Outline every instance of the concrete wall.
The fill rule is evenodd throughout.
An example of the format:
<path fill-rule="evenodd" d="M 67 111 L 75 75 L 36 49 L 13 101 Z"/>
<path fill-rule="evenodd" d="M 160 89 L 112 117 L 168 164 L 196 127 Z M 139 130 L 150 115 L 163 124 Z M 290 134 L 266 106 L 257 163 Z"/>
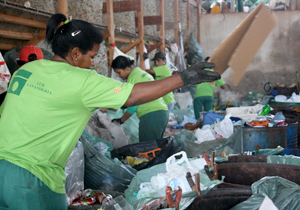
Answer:
<path fill-rule="evenodd" d="M 222 76 L 227 84 L 226 90 L 224 91 L 217 88 L 216 91 L 220 91 L 223 96 L 223 102 L 228 97 L 234 95 L 238 98 L 245 97 L 248 91 L 265 93 L 263 87 L 266 82 L 270 82 L 273 86 L 284 83 L 288 86 L 297 81 L 296 72 L 300 67 L 300 63 L 298 57 L 300 54 L 300 18 L 299 11 L 277 11 L 275 13 L 278 19 L 277 25 L 264 43 L 248 68 L 247 72 L 238 86 L 234 86 L 230 81 L 231 69 L 226 70 Z M 216 48 L 235 28 L 249 13 L 226 13 L 224 14 L 213 14 L 201 15 L 200 28 L 201 26 L 201 46 L 203 49 L 204 56 L 210 56 Z M 107 19 L 106 14 L 102 14 L 102 8 L 104 0 L 68 0 L 69 15 L 76 19 L 82 19 L 94 23 L 102 25 L 107 25 Z M 131 33 L 137 33 L 134 22 L 135 12 L 114 13 L 115 27 Z M 58 12 L 58 0 L 53 0 L 42 1 L 40 0 L 30 0 L 31 7 L 53 13 Z M 144 16 L 160 15 L 160 0 L 144 0 L 143 3 Z M 96 65 L 96 70 L 103 75 L 107 75 L 107 63 L 106 50 L 104 44 L 97 58 Z M 165 21 L 174 22 L 175 17 L 174 6 L 174 0 L 165 0 L 164 6 L 165 10 Z M 197 36 L 197 9 L 191 5 L 190 10 L 190 30 L 196 38 Z M 186 2 L 179 0 L 179 18 L 183 30 L 186 29 L 186 16 L 187 6 Z M 145 34 L 159 37 L 159 31 L 156 26 L 145 26 Z M 174 30 L 167 30 L 164 35 L 170 43 L 174 42 Z M 13 3 L 24 4 L 24 0 L 9 0 Z M 135 56 L 135 50 L 129 52 L 130 56 Z M 121 49 L 127 46 L 118 44 Z M 184 42 L 188 33 L 184 33 Z M 176 57 L 170 53 L 172 58 Z M 40 45 L 44 46 L 42 42 Z"/>

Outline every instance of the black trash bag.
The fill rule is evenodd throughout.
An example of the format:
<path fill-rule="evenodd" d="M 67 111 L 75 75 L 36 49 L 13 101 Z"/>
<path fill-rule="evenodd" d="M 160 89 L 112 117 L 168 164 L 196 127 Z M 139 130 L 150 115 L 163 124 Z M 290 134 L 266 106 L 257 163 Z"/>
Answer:
<path fill-rule="evenodd" d="M 120 161 L 124 159 L 128 156 L 136 157 L 139 153 L 143 153 L 160 148 L 162 149 L 154 154 L 156 154 L 156 155 L 153 159 L 147 162 L 144 162 L 137 165 L 133 167 L 134 169 L 139 170 L 145 169 L 153 166 L 158 164 L 166 162 L 167 158 L 174 154 L 173 147 L 173 137 L 167 137 L 169 138 L 165 138 L 153 140 L 127 145 L 117 149 L 114 149 L 111 153 L 111 157 L 113 158 L 117 157 Z"/>
<path fill-rule="evenodd" d="M 84 151 L 85 168 L 84 175 L 84 188 L 87 189 L 89 188 L 95 190 L 105 190 L 123 192 L 129 187 L 131 180 L 135 175 L 137 171 L 134 169 L 119 162 L 115 162 L 104 155 L 101 154 L 98 150 L 94 148 L 95 143 L 96 143 L 93 139 L 85 135 L 83 135 L 79 138 L 83 145 Z"/>

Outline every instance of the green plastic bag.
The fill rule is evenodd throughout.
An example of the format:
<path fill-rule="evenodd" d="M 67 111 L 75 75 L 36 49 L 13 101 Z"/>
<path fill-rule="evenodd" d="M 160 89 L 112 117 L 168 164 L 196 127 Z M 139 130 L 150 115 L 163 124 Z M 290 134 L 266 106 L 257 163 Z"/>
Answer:
<path fill-rule="evenodd" d="M 290 181 L 280 177 L 274 176 L 269 177 L 265 177 L 254 183 L 253 183 L 251 187 L 253 195 L 248 199 L 232 208 L 230 210 L 258 210 L 260 207 L 265 197 L 268 196 L 279 210 L 291 210 L 300 209 L 300 186 Z"/>

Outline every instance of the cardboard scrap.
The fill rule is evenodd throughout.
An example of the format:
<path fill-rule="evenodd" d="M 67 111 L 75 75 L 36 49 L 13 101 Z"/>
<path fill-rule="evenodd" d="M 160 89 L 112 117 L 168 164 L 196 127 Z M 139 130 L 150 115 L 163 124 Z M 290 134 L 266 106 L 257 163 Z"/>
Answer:
<path fill-rule="evenodd" d="M 267 8 L 263 2 L 261 2 L 235 29 L 216 49 L 209 60 L 209 62 L 212 62 L 216 64 L 215 71 L 221 74 L 230 66 L 234 71 L 231 80 L 235 86 L 239 83 L 253 59 L 256 54 L 263 43 L 275 26 L 277 22 L 277 18 L 274 13 Z"/>

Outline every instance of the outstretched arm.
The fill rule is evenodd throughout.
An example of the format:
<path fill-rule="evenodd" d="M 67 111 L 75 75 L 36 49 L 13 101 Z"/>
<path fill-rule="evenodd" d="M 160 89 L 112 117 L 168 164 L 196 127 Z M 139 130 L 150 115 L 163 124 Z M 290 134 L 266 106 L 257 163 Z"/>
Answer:
<path fill-rule="evenodd" d="M 160 80 L 148 82 L 136 83 L 129 97 L 124 105 L 128 107 L 137 105 L 149 102 L 154 100 L 165 95 L 170 92 L 184 85 L 183 81 L 178 73 L 177 75 L 171 76 Z"/>
<path fill-rule="evenodd" d="M 208 82 L 217 80 L 221 78 L 219 73 L 210 71 L 203 70 L 206 68 L 213 68 L 215 65 L 212 63 L 208 63 L 204 62 L 202 63 L 198 63 L 177 74 L 160 80 L 148 82 L 139 83 L 135 84 L 133 89 L 129 97 L 124 105 L 127 106 L 133 106 L 149 102 L 154 100 L 165 95 L 170 92 L 182 86 L 190 84 L 198 84 L 204 82 Z"/>

